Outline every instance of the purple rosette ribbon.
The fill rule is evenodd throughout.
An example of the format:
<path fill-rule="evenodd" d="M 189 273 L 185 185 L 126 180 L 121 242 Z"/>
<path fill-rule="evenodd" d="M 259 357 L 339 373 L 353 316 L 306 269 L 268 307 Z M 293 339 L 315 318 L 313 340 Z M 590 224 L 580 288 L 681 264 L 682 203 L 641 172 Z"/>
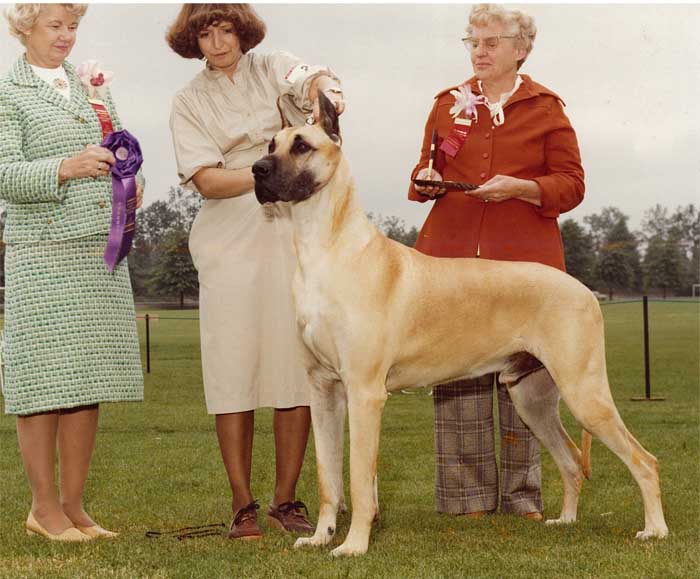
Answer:
<path fill-rule="evenodd" d="M 100 145 L 112 151 L 116 161 L 111 168 L 113 193 L 112 208 L 112 220 L 108 240 L 103 259 L 110 273 L 123 260 L 130 251 L 135 231 L 137 192 L 136 175 L 143 162 L 141 149 L 138 140 L 126 130 L 120 130 L 109 134 Z"/>

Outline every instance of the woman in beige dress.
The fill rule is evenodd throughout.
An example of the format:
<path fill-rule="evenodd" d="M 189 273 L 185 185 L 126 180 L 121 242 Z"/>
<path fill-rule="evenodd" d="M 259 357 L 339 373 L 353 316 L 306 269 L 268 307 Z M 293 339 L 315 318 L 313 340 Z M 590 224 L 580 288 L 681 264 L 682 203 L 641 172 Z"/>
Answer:
<path fill-rule="evenodd" d="M 276 480 L 274 496 L 268 510 L 268 523 L 289 532 L 313 532 L 313 527 L 304 516 L 305 505 L 296 499 L 295 490 L 305 453 L 310 424 L 309 397 L 291 291 L 291 282 L 296 262 L 289 223 L 261 207 L 253 194 L 252 164 L 266 153 L 269 141 L 282 126 L 278 98 L 309 115 L 316 110 L 319 90 L 335 102 L 339 113 L 344 109 L 338 80 L 328 68 L 307 65 L 289 53 L 259 54 L 248 52 L 265 36 L 265 25 L 247 4 L 184 4 L 166 38 L 171 48 L 183 58 L 204 58 L 207 66 L 175 96 L 171 117 L 171 128 L 181 184 L 195 186 L 205 199 L 190 233 L 190 250 L 199 275 L 201 343 L 204 387 L 208 412 L 214 414 L 219 444 L 233 494 L 230 538 L 261 538 L 256 515 L 257 505 L 250 488 L 254 409 L 273 406 L 276 455 Z"/>

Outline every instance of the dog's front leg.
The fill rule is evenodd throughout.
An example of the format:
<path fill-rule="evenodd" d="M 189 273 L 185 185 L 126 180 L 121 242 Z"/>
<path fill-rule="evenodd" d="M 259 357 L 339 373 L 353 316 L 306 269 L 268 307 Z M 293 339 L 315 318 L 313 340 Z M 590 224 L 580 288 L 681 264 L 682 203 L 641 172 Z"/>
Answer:
<path fill-rule="evenodd" d="M 345 389 L 342 382 L 333 380 L 313 381 L 311 388 L 311 409 L 317 464 L 317 472 L 319 488 L 319 517 L 315 533 L 312 537 L 301 537 L 295 543 L 295 548 L 306 546 L 320 546 L 328 544 L 335 535 L 337 511 L 344 510 L 343 473 L 343 439 L 346 409 Z"/>
<path fill-rule="evenodd" d="M 350 439 L 350 475 L 352 506 L 352 519 L 349 532 L 343 544 L 332 551 L 333 556 L 366 554 L 372 524 L 376 511 L 374 491 L 374 483 L 377 471 L 378 450 L 382 411 L 387 397 L 384 384 L 361 385 L 349 384 L 347 389 L 348 399 Z"/>

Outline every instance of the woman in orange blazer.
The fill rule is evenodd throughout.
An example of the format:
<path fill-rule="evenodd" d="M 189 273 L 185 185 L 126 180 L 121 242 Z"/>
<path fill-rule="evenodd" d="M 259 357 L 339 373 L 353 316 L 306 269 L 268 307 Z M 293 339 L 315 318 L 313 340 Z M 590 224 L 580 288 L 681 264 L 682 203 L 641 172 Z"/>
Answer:
<path fill-rule="evenodd" d="M 438 93 L 426 124 L 420 159 L 410 178 L 465 182 L 480 186 L 476 190 L 465 192 L 435 187 L 410 186 L 408 199 L 420 202 L 435 201 L 416 243 L 417 250 L 436 257 L 461 257 L 538 262 L 564 270 L 563 247 L 557 221 L 559 214 L 575 208 L 584 196 L 584 177 L 576 136 L 563 109 L 563 102 L 556 94 L 518 71 L 533 47 L 536 31 L 532 18 L 519 11 L 509 11 L 495 5 L 478 5 L 471 11 L 465 42 L 476 75 L 463 84 Z M 541 521 L 539 444 L 516 414 L 505 385 L 497 384 L 501 441 L 500 477 L 496 473 L 493 410 L 494 375 L 442 385 L 434 390 L 436 441 L 436 507 L 439 512 L 477 516 L 497 510 L 500 480 L 501 512 L 510 512 Z M 430 149 L 434 134 L 436 146 L 435 164 L 429 168 Z"/>

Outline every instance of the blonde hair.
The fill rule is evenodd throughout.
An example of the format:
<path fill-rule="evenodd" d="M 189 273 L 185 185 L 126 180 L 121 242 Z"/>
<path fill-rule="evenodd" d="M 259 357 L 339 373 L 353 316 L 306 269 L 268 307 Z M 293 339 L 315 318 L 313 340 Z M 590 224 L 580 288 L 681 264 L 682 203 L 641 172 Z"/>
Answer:
<path fill-rule="evenodd" d="M 495 23 L 501 24 L 508 29 L 508 33 L 518 37 L 514 40 L 516 46 L 525 50 L 526 54 L 518 63 L 518 70 L 525 61 L 532 50 L 537 31 L 533 18 L 519 10 L 507 10 L 503 6 L 494 4 L 477 4 L 470 12 L 468 25 L 466 29 L 467 35 L 471 35 L 474 27 L 485 27 Z"/>
<path fill-rule="evenodd" d="M 19 39 L 22 44 L 26 44 L 26 36 L 33 28 L 44 4 L 20 3 L 9 7 L 4 11 L 4 15 L 8 22 L 10 34 Z M 79 19 L 84 15 L 88 8 L 88 4 L 60 4 L 71 14 L 75 16 Z"/>

